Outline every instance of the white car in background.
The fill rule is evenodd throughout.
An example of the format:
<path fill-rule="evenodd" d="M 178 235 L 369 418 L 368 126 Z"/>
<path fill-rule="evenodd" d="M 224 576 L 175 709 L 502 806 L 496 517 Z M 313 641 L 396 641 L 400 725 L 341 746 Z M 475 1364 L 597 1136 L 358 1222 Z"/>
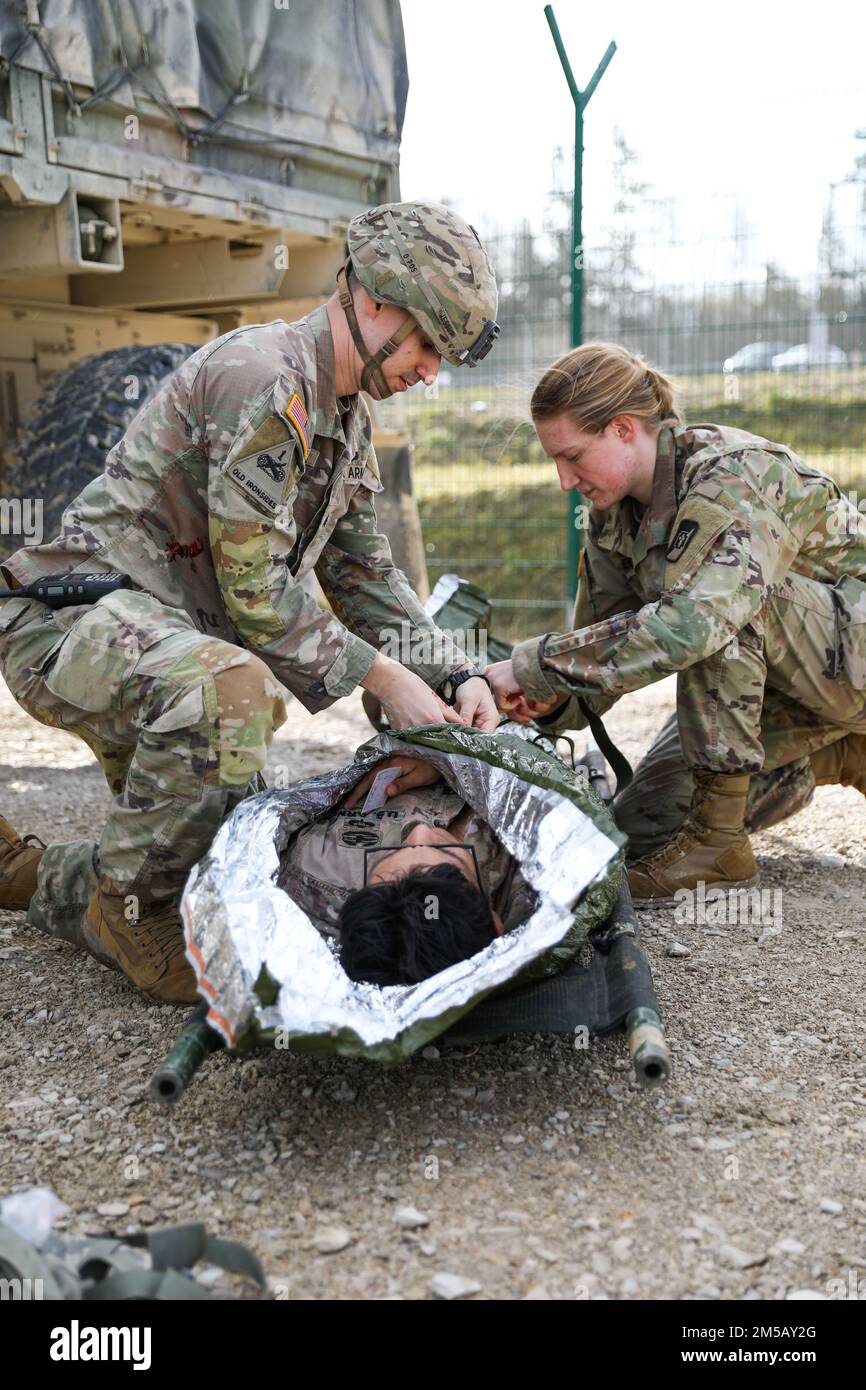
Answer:
<path fill-rule="evenodd" d="M 776 372 L 781 371 L 802 371 L 814 369 L 842 367 L 847 364 L 847 355 L 843 350 L 833 345 L 818 346 L 804 343 L 791 348 L 772 359 L 772 370 Z"/>
<path fill-rule="evenodd" d="M 785 342 L 759 341 L 745 345 L 730 357 L 726 358 L 723 364 L 723 372 L 727 373 L 749 371 L 769 370 L 774 357 L 784 352 L 789 347 Z"/>

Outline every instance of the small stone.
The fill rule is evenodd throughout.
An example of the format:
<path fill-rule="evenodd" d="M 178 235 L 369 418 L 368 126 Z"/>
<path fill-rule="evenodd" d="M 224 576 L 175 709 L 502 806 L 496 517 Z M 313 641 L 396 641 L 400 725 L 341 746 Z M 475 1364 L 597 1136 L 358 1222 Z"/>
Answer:
<path fill-rule="evenodd" d="M 668 957 L 679 958 L 684 958 L 692 956 L 691 950 L 683 944 L 678 942 L 673 942 L 668 947 L 666 953 Z"/>
<path fill-rule="evenodd" d="M 706 1148 L 704 1139 L 699 1136 L 693 1136 L 687 1140 L 687 1146 L 693 1150 L 700 1151 Z"/>
<path fill-rule="evenodd" d="M 434 1046 L 431 1045 L 424 1048 L 421 1054 L 424 1059 L 431 1060 L 438 1060 L 440 1056 L 439 1050 Z"/>
<path fill-rule="evenodd" d="M 526 1292 L 523 1296 L 523 1301 L 551 1301 L 551 1296 L 543 1284 L 537 1283 L 533 1283 L 528 1288 Z"/>
<path fill-rule="evenodd" d="M 844 1209 L 841 1203 L 833 1199 L 823 1198 L 820 1203 L 820 1211 L 828 1214 L 837 1215 L 841 1214 Z"/>
<path fill-rule="evenodd" d="M 118 1201 L 116 1202 L 108 1202 L 97 1205 L 97 1213 L 106 1217 L 121 1217 L 129 1213 L 130 1208 L 127 1202 Z"/>
<path fill-rule="evenodd" d="M 352 1243 L 354 1238 L 344 1227 L 323 1227 L 318 1230 L 313 1237 L 313 1246 L 321 1253 L 336 1253 L 342 1250 Z"/>
<path fill-rule="evenodd" d="M 791 1123 L 791 1111 L 781 1107 L 779 1108 L 765 1108 L 762 1113 L 767 1121 L 772 1124 L 786 1126 Z"/>
<path fill-rule="evenodd" d="M 760 1254 L 750 1253 L 731 1245 L 724 1244 L 719 1247 L 718 1255 L 721 1262 L 734 1269 L 744 1269 L 765 1263 L 769 1257 L 766 1253 Z"/>
<path fill-rule="evenodd" d="M 478 1282 L 453 1273 L 445 1272 L 440 1272 L 433 1277 L 430 1283 L 430 1291 L 435 1297 L 449 1301 L 470 1296 L 475 1293 L 480 1292 L 481 1286 Z"/>
<path fill-rule="evenodd" d="M 411 1230 L 429 1225 L 429 1218 L 412 1206 L 408 1205 L 397 1208 L 393 1214 L 393 1221 L 405 1229 Z"/>
<path fill-rule="evenodd" d="M 782 927 L 767 927 L 760 935 L 757 940 L 757 946 L 761 947 L 767 944 L 774 939 L 780 936 L 782 932 Z"/>
<path fill-rule="evenodd" d="M 793 1238 L 787 1237 L 780 1240 L 776 1243 L 775 1250 L 784 1254 L 798 1255 L 804 1253 L 806 1247 L 799 1241 Z"/>
<path fill-rule="evenodd" d="M 715 1137 L 711 1137 L 706 1144 L 707 1151 L 718 1152 L 726 1150 L 733 1147 L 733 1141 L 727 1139 Z"/>
<path fill-rule="evenodd" d="M 834 868 L 845 867 L 847 861 L 843 856 L 835 853 L 828 853 L 815 856 L 814 862 L 823 867 Z"/>
<path fill-rule="evenodd" d="M 511 1145 L 518 1145 L 526 1142 L 523 1135 L 512 1133 L 501 1135 L 501 1142 Z"/>
<path fill-rule="evenodd" d="M 827 1295 L 816 1290 L 810 1289 L 798 1289 L 789 1291 L 785 1296 L 785 1301 L 827 1301 Z"/>

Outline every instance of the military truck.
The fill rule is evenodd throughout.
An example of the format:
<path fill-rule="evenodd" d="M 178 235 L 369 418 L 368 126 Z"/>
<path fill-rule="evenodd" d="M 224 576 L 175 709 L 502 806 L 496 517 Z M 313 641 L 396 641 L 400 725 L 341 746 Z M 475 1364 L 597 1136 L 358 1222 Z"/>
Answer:
<path fill-rule="evenodd" d="M 399 198 L 398 153 L 409 81 L 399 0 L 174 0 L 170 6 L 150 0 L 0 0 L 0 556 L 55 530 L 64 507 L 104 465 L 104 458 L 149 394 L 195 348 L 236 326 L 302 316 L 332 293 L 350 218 L 365 207 Z M 420 543 L 402 544 L 418 523 L 410 495 L 408 436 L 378 431 L 375 439 L 388 486 L 381 519 L 394 538 L 395 558 L 426 597 L 426 575 L 419 572 Z"/>

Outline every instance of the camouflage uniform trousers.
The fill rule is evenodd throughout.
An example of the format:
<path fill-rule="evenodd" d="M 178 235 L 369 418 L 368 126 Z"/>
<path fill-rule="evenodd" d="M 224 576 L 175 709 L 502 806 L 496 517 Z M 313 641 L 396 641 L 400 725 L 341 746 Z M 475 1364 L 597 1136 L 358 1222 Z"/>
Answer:
<path fill-rule="evenodd" d="M 0 605 L 0 669 L 16 701 L 39 722 L 75 733 L 87 743 L 101 765 L 114 799 L 100 839 L 49 845 L 39 865 L 37 891 L 28 910 L 29 921 L 50 934 L 75 942 L 83 913 L 101 875 L 109 891 L 135 895 L 143 902 L 179 897 L 191 867 L 206 853 L 220 824 L 243 798 L 265 787 L 261 773 L 274 732 L 287 718 L 283 689 L 259 656 L 235 644 L 200 633 L 183 610 L 169 607 L 146 593 L 120 590 L 89 607 L 52 611 L 37 601 L 17 600 L 26 606 L 9 623 Z"/>
<path fill-rule="evenodd" d="M 748 831 L 764 830 L 807 806 L 816 786 L 809 756 L 853 732 L 866 733 L 866 689 L 853 686 L 842 674 L 829 675 L 839 645 L 836 612 L 828 585 L 790 573 L 761 612 L 761 621 L 740 633 L 733 658 L 724 651 L 679 673 L 677 683 L 677 707 L 636 769 L 633 782 L 614 799 L 616 823 L 629 835 L 628 857 L 631 861 L 665 844 L 689 811 L 694 785 L 692 767 L 751 771 L 745 824 Z M 866 657 L 866 623 L 857 638 Z M 761 704 L 764 663 L 767 675 Z"/>

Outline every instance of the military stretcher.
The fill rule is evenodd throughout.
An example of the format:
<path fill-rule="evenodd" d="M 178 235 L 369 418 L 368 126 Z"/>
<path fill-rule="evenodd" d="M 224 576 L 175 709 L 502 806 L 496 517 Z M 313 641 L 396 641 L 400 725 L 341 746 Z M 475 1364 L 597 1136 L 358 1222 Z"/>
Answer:
<path fill-rule="evenodd" d="M 378 734 L 352 767 L 247 799 L 221 829 L 208 856 L 192 871 L 182 903 L 188 949 L 203 997 L 152 1081 L 149 1094 L 156 1103 L 175 1104 L 210 1053 L 227 1046 L 240 1056 L 262 1046 L 309 1055 L 349 1055 L 394 1065 L 434 1039 L 441 1048 L 490 1041 L 515 1033 L 569 1034 L 581 1048 L 589 1038 L 624 1031 L 637 1078 L 648 1087 L 666 1081 L 671 1067 L 652 979 L 623 865 L 624 838 L 605 807 L 612 795 L 604 759 L 595 745 L 569 769 L 538 727 L 511 725 L 511 734 L 483 735 L 453 725 L 392 733 L 382 728 L 380 711 L 367 708 Z M 294 830 L 334 805 L 377 759 L 395 750 L 423 752 L 492 825 L 532 881 L 536 907 L 516 933 L 420 985 L 387 988 L 351 983 L 299 905 L 279 888 L 280 854 Z M 449 575 L 427 603 L 441 628 L 457 633 L 485 622 L 490 606 L 475 586 Z M 511 649 L 488 638 L 488 659 L 499 659 Z"/>

